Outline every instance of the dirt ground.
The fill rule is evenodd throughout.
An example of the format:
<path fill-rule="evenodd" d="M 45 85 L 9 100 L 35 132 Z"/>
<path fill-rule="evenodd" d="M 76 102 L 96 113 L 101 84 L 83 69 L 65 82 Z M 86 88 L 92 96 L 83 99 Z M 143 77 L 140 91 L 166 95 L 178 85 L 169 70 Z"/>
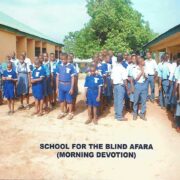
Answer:
<path fill-rule="evenodd" d="M 87 118 L 86 106 L 82 98 L 83 88 L 83 81 L 80 79 L 80 94 L 77 101 L 77 110 L 74 118 L 71 122 L 65 119 L 61 120 L 56 119 L 59 111 L 58 108 L 54 110 L 49 114 L 42 117 L 32 117 L 31 114 L 34 109 L 18 111 L 12 116 L 7 116 L 7 105 L 0 106 L 0 179 L 35 179 L 80 180 L 114 180 L 118 179 L 127 180 L 133 179 L 148 180 L 180 180 L 180 135 L 172 127 L 172 116 L 162 109 L 155 103 L 148 102 L 147 107 L 147 122 L 141 120 L 133 121 L 131 113 L 126 113 L 125 117 L 129 118 L 128 122 L 118 122 L 114 120 L 113 111 L 113 107 L 100 118 L 98 127 L 92 124 L 87 126 L 84 123 Z M 143 151 L 141 150 L 137 151 L 137 159 L 115 158 L 103 158 L 85 159 L 81 158 L 63 159 L 56 159 L 56 152 L 59 150 L 41 150 L 39 147 L 40 143 L 83 143 L 87 144 L 92 143 L 100 143 L 119 144 L 123 143 L 130 144 L 152 144 L 155 150 Z M 16 110 L 20 103 L 16 102 Z"/>

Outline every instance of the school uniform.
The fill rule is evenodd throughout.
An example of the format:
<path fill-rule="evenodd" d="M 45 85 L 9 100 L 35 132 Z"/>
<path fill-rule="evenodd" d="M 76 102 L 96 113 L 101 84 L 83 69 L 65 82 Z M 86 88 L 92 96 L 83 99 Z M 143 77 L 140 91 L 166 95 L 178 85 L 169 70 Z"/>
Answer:
<path fill-rule="evenodd" d="M 117 63 L 117 57 L 113 56 L 112 57 L 110 60 L 110 64 L 112 65 L 113 68 Z"/>
<path fill-rule="evenodd" d="M 78 83 L 78 78 L 79 68 L 77 64 L 76 63 L 72 63 L 72 64 L 74 68 L 75 75 L 74 75 L 76 79 L 77 77 L 77 81 Z M 76 82 L 74 85 L 74 92 L 72 96 L 73 100 L 74 99 L 77 97 L 78 93 L 78 85 Z"/>
<path fill-rule="evenodd" d="M 19 60 L 15 58 L 16 59 L 11 59 L 10 61 L 14 64 L 15 68 L 15 71 L 17 71 L 17 67 L 19 62 Z"/>
<path fill-rule="evenodd" d="M 51 80 L 51 66 L 49 61 L 45 62 L 44 60 L 42 67 L 43 65 L 43 67 L 45 71 L 45 77 L 43 81 L 44 92 L 44 96 L 47 97 L 47 96 L 51 96 L 53 92 L 52 93 Z"/>
<path fill-rule="evenodd" d="M 63 64 L 60 65 L 57 71 L 57 75 L 59 76 L 59 88 L 58 86 L 59 94 L 58 92 L 59 97 L 59 101 L 62 102 L 66 101 L 67 103 L 71 104 L 73 99 L 72 95 L 69 92 L 71 88 L 71 78 L 76 75 L 74 74 L 76 73 L 74 69 L 73 65 L 68 63 L 68 64 L 65 65 Z"/>
<path fill-rule="evenodd" d="M 176 120 L 176 126 L 180 128 L 180 102 L 178 101 L 177 100 L 176 109 L 176 114 L 175 112 Z M 180 64 L 177 68 L 176 66 L 175 74 L 175 78 L 177 85 L 178 83 L 179 89 L 180 87 Z"/>
<path fill-rule="evenodd" d="M 33 67 L 32 63 L 30 59 L 26 57 L 24 62 L 28 65 L 28 67 L 32 72 L 33 69 Z"/>
<path fill-rule="evenodd" d="M 87 105 L 93 107 L 98 107 L 100 106 L 100 102 L 99 102 L 96 100 L 98 96 L 99 88 L 102 87 L 102 77 L 101 79 L 100 75 L 87 75 L 87 78 L 86 76 L 84 87 L 87 88 Z"/>
<path fill-rule="evenodd" d="M 109 63 L 103 62 L 102 65 L 102 70 L 103 68 L 102 72 L 104 77 L 105 77 L 106 81 L 106 87 L 104 89 L 104 96 L 107 97 L 107 102 L 110 103 L 111 103 L 112 95 L 112 89 L 111 78 L 110 74 L 111 76 L 111 64 Z"/>
<path fill-rule="evenodd" d="M 130 63 L 132 64 L 129 64 L 127 68 L 128 78 L 128 90 L 131 90 L 132 86 L 131 88 L 130 78 L 133 82 L 134 85 L 133 74 L 132 73 L 134 68 L 136 67 L 136 64 Z M 130 102 L 134 102 L 134 93 L 131 93 L 128 98 L 129 98 Z"/>
<path fill-rule="evenodd" d="M 113 80 L 114 88 L 114 101 L 115 115 L 115 119 L 120 120 L 123 118 L 123 102 L 125 94 L 125 91 L 124 80 L 127 80 L 128 78 L 127 70 L 123 67 L 121 63 L 117 63 L 112 69 L 111 78 Z"/>
<path fill-rule="evenodd" d="M 167 107 L 168 107 L 169 103 L 169 89 L 170 85 L 169 80 L 170 73 L 169 64 L 168 62 L 164 62 L 163 64 L 162 62 L 162 70 L 161 75 L 162 85 L 162 89 L 164 96 L 164 106 Z"/>
<path fill-rule="evenodd" d="M 0 90 L 2 93 L 3 87 L 3 83 L 2 79 L 3 71 L 1 63 L 0 65 Z M 1 96 L 0 99 L 2 98 Z"/>
<path fill-rule="evenodd" d="M 177 65 L 177 63 L 175 62 L 173 62 L 169 64 L 170 66 L 169 65 L 170 73 L 169 79 L 171 83 L 170 82 L 169 93 L 169 103 L 168 103 L 172 109 L 174 106 L 175 108 L 176 100 L 175 96 L 173 96 L 173 92 L 175 85 L 175 72 Z"/>
<path fill-rule="evenodd" d="M 58 63 L 56 59 L 55 61 L 51 61 L 50 64 L 51 68 L 51 72 L 53 76 L 53 86 L 52 88 L 55 92 L 56 88 L 56 72 L 58 67 L 57 66 Z"/>
<path fill-rule="evenodd" d="M 151 91 L 151 95 L 148 97 L 152 100 L 154 100 L 155 96 L 155 86 L 154 77 L 157 71 L 157 64 L 155 60 L 153 59 L 148 59 L 146 60 L 145 61 L 145 65 L 147 70 L 148 76 L 147 83 L 148 81 L 148 87 L 150 84 Z"/>
<path fill-rule="evenodd" d="M 123 67 L 126 69 L 127 69 L 128 65 L 127 59 L 126 61 L 125 58 L 122 62 Z"/>
<path fill-rule="evenodd" d="M 133 73 L 134 85 L 134 101 L 133 110 L 135 115 L 139 114 L 138 113 L 138 105 L 141 100 L 141 106 L 142 106 L 140 114 L 144 115 L 146 111 L 146 107 L 147 93 L 148 86 L 147 81 L 148 74 L 146 69 L 144 66 L 145 70 L 144 68 L 145 76 L 147 77 L 141 76 L 139 80 L 136 80 L 138 76 L 141 72 L 140 68 L 141 67 L 137 66 L 133 69 L 132 75 Z"/>
<path fill-rule="evenodd" d="M 28 79 L 29 74 L 31 71 L 27 63 L 24 62 L 23 64 L 19 63 L 18 62 L 17 69 L 17 74 L 18 78 L 17 87 L 17 94 L 18 96 L 22 95 L 26 94 L 25 95 L 29 93 L 29 77 Z"/>
<path fill-rule="evenodd" d="M 32 84 L 32 91 L 34 98 L 38 100 L 43 100 L 44 98 L 44 96 L 43 89 L 44 91 L 43 86 L 43 80 L 45 77 L 45 72 L 42 66 L 38 67 L 40 68 L 34 68 L 32 72 L 32 77 L 30 78 L 35 79 L 44 78 L 40 81 Z"/>
<path fill-rule="evenodd" d="M 6 99 L 10 100 L 15 98 L 15 82 L 11 80 L 5 80 L 3 84 L 3 97 L 8 98 Z M 13 79 L 17 79 L 17 76 L 15 71 L 14 70 L 10 70 L 9 72 L 9 70 L 5 70 L 3 73 L 3 77 L 11 77 Z"/>

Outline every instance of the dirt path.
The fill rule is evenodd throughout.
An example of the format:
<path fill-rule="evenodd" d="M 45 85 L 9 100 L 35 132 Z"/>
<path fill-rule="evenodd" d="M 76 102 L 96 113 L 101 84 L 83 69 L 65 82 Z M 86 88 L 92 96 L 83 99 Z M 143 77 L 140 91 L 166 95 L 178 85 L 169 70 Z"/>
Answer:
<path fill-rule="evenodd" d="M 148 103 L 148 108 L 147 113 L 148 121 L 144 122 L 139 119 L 136 122 L 132 121 L 132 115 L 127 112 L 126 116 L 130 120 L 127 122 L 118 122 L 113 119 L 113 107 L 100 120 L 98 126 L 91 125 L 87 126 L 84 123 L 87 117 L 86 107 L 82 99 L 82 95 L 79 95 L 76 115 L 73 121 L 63 120 L 57 120 L 58 109 L 45 116 L 39 118 L 29 115 L 33 112 L 33 108 L 28 111 L 18 111 L 12 116 L 7 116 L 7 106 L 0 106 L 0 179 L 44 179 L 83 180 L 114 180 L 118 179 L 127 180 L 131 179 L 154 180 L 180 180 L 180 157 L 179 153 L 180 147 L 180 136 L 171 126 L 170 116 L 163 110 L 155 104 Z M 138 151 L 136 159 L 82 159 L 56 159 L 56 154 L 57 150 L 45 151 L 39 149 L 39 143 L 64 143 L 68 144 L 75 143 L 107 143 L 111 144 L 118 143 L 124 143 L 128 144 L 133 143 L 148 144 L 153 143 L 154 151 Z M 16 107 L 20 104 L 17 101 Z M 80 89 L 82 93 L 82 86 L 81 85 Z M 79 82 L 82 85 L 82 80 Z"/>

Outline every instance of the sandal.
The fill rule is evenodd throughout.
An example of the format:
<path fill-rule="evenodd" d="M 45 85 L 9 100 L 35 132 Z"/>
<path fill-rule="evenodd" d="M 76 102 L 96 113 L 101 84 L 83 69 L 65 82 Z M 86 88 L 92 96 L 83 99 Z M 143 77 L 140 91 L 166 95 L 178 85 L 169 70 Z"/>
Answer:
<path fill-rule="evenodd" d="M 88 119 L 85 123 L 87 125 L 91 123 L 92 121 L 92 119 Z"/>
<path fill-rule="evenodd" d="M 43 116 L 43 113 L 40 113 L 36 116 L 40 117 Z"/>
<path fill-rule="evenodd" d="M 22 104 L 21 104 L 18 109 L 20 110 L 24 109 L 24 105 Z"/>
<path fill-rule="evenodd" d="M 68 116 L 68 120 L 72 120 L 74 116 L 72 113 L 69 113 Z"/>
<path fill-rule="evenodd" d="M 66 115 L 66 113 L 60 113 L 57 118 L 57 119 L 61 119 L 65 117 Z"/>

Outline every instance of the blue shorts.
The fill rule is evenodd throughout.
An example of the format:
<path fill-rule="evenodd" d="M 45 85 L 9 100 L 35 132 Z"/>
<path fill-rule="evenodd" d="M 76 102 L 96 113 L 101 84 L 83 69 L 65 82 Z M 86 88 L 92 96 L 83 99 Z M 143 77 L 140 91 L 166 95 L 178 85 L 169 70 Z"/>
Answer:
<path fill-rule="evenodd" d="M 53 76 L 53 86 L 52 90 L 55 91 L 56 91 L 56 76 Z"/>
<path fill-rule="evenodd" d="M 39 100 L 43 100 L 44 99 L 43 88 L 43 83 L 42 82 L 40 83 L 36 83 L 32 85 L 32 92 L 35 99 Z"/>
<path fill-rule="evenodd" d="M 95 90 L 89 89 L 88 88 L 87 95 L 87 105 L 93 107 L 99 107 L 100 106 L 100 102 L 96 101 L 96 99 L 98 96 L 98 89 L 93 89 Z"/>
<path fill-rule="evenodd" d="M 71 83 L 64 84 L 60 82 L 59 83 L 59 89 L 58 87 L 59 91 L 59 94 L 58 92 L 59 96 L 58 99 L 59 97 L 59 102 L 67 102 L 68 104 L 72 104 L 73 97 L 71 97 L 73 96 L 69 94 L 69 92 L 71 88 Z"/>
<path fill-rule="evenodd" d="M 50 76 L 43 79 L 43 93 L 45 97 L 52 95 L 52 91 L 51 82 L 51 77 Z"/>

